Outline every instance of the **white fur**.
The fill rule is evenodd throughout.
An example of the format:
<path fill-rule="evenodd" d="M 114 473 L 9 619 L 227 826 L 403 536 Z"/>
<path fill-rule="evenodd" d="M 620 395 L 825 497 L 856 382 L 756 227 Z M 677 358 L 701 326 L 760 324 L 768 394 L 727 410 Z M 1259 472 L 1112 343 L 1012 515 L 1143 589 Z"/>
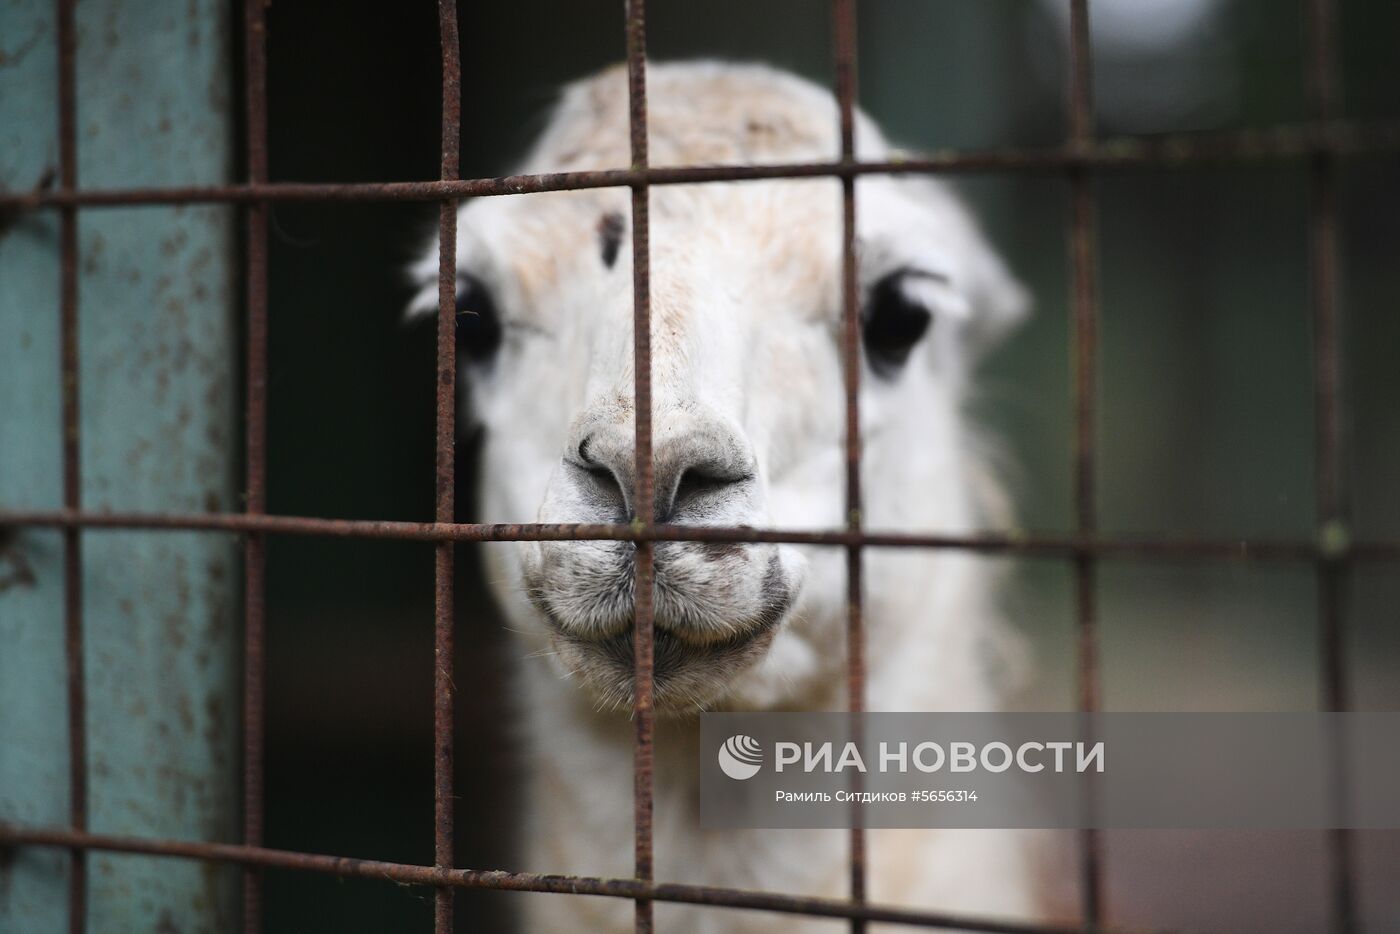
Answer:
<path fill-rule="evenodd" d="M 840 182 L 814 179 L 655 187 L 651 192 L 653 403 L 658 478 L 699 457 L 751 478 L 701 503 L 690 522 L 820 529 L 843 528 L 843 397 L 840 353 Z M 457 262 L 494 292 L 505 326 L 504 344 L 492 363 L 463 367 L 471 417 L 484 432 L 480 521 L 611 521 L 576 458 L 583 437 L 627 487 L 633 418 L 629 193 L 607 189 L 479 199 L 461 208 Z M 844 550 L 754 545 L 721 553 L 679 543 L 658 546 L 658 624 L 700 644 L 747 632 L 764 594 L 787 593 L 782 622 L 740 662 L 696 665 L 658 691 L 655 875 L 662 880 L 842 897 L 846 891 L 846 832 L 700 832 L 696 819 L 695 708 L 825 710 L 844 707 Z M 906 365 L 890 379 L 864 369 L 861 402 L 865 527 L 958 533 L 1005 521 L 994 480 L 963 408 L 977 355 L 1022 315 L 1027 300 L 954 196 L 935 180 L 863 176 L 856 185 L 861 287 L 905 266 L 935 275 L 908 287 L 935 312 L 933 325 Z M 530 749 L 524 869 L 621 877 L 631 875 L 631 738 L 627 678 L 560 634 L 601 639 L 630 611 L 630 591 L 612 577 L 631 568 L 630 546 L 611 542 L 485 546 L 496 597 L 522 642 L 521 683 Z M 1000 697 L 990 663 L 1006 642 L 994 603 L 995 576 L 984 559 L 953 553 L 873 548 L 865 556 L 868 707 L 873 710 L 994 710 Z M 657 166 L 826 160 L 838 154 L 837 110 L 826 90 L 761 66 L 696 63 L 651 65 L 648 86 L 651 163 Z M 880 901 L 1018 917 L 1035 917 L 1027 849 L 1010 832 L 871 832 L 871 897 Z M 616 68 L 569 87 L 523 173 L 623 167 L 629 162 L 624 73 Z M 609 899 L 539 895 L 523 897 L 527 932 L 630 931 L 631 904 Z M 695 932 L 802 931 L 808 923 L 790 917 L 660 904 L 656 910 L 660 930 Z M 601 260 L 597 224 L 611 212 L 627 223 L 615 264 Z M 857 149 L 862 158 L 891 158 L 895 152 L 863 114 L 857 124 Z M 422 308 L 434 305 L 435 247 L 421 261 Z"/>

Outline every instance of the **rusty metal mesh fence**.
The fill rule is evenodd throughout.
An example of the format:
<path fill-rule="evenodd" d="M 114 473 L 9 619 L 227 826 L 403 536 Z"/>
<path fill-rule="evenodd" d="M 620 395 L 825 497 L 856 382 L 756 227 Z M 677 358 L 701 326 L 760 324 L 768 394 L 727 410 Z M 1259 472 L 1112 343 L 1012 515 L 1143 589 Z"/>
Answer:
<path fill-rule="evenodd" d="M 1346 711 L 1349 693 L 1342 635 L 1342 589 L 1354 561 L 1400 561 L 1400 540 L 1349 540 L 1341 460 L 1342 378 L 1338 323 L 1336 165 L 1347 154 L 1400 152 L 1400 125 L 1355 125 L 1337 119 L 1336 0 L 1304 0 L 1310 123 L 1272 129 L 1148 138 L 1101 139 L 1094 133 L 1088 0 L 1070 0 L 1070 134 L 1055 148 L 953 151 L 902 162 L 857 162 L 852 121 L 856 98 L 855 0 L 832 0 L 841 150 L 837 161 L 785 165 L 653 168 L 648 164 L 644 0 L 625 3 L 632 166 L 613 170 L 460 180 L 461 72 L 456 3 L 439 0 L 442 71 L 441 177 L 438 181 L 359 184 L 275 183 L 268 176 L 265 0 L 244 2 L 246 181 L 229 186 L 81 189 L 77 179 L 74 0 L 57 0 L 59 173 L 57 188 L 0 196 L 0 211 L 56 210 L 60 215 L 63 509 L 51 512 L 0 510 L 0 526 L 55 527 L 64 533 L 64 603 L 71 821 L 65 828 L 0 825 L 0 846 L 58 847 L 70 852 L 69 929 L 86 929 L 84 858 L 94 850 L 232 863 L 243 869 L 243 925 L 249 933 L 262 929 L 261 872 L 271 867 L 434 887 L 436 932 L 452 930 L 454 893 L 464 887 L 633 899 L 637 931 L 651 931 L 655 901 L 844 919 L 858 932 L 871 922 L 997 932 L 1103 931 L 1102 858 L 1097 831 L 1082 831 L 1079 848 L 1080 923 L 1069 928 L 911 910 L 867 903 L 865 839 L 859 828 L 850 833 L 850 898 L 841 900 L 663 882 L 653 879 L 652 548 L 657 541 L 780 542 L 839 547 L 847 552 L 848 707 L 864 709 L 861 556 L 866 547 L 914 547 L 1062 559 L 1073 565 L 1076 587 L 1078 705 L 1085 712 L 1100 707 L 1094 571 L 1103 558 L 1281 561 L 1312 564 L 1319 583 L 1318 625 L 1323 706 Z M 454 521 L 456 210 L 460 198 L 601 187 L 630 187 L 632 194 L 637 503 L 652 501 L 648 192 L 651 185 L 821 176 L 839 178 L 842 186 L 842 332 L 845 402 L 846 528 L 827 531 L 669 526 L 640 514 L 628 525 L 485 525 Z M 1098 535 L 1095 506 L 1095 416 L 1099 322 L 1096 275 L 1094 174 L 1114 167 L 1305 160 L 1310 169 L 1310 244 L 1317 536 L 1313 541 L 1107 537 Z M 855 179 L 868 173 L 1055 173 L 1066 179 L 1071 199 L 1068 245 L 1071 264 L 1074 532 L 1065 536 L 991 532 L 973 535 L 866 533 L 860 521 L 859 322 L 855 250 Z M 632 878 L 614 879 L 457 868 L 453 851 L 453 560 L 459 541 L 616 540 L 636 543 L 634 806 L 635 871 Z M 420 865 L 271 849 L 263 846 L 265 543 L 270 534 L 430 541 L 435 544 L 434 864 Z M 327 519 L 266 514 L 269 205 L 284 201 L 414 201 L 439 203 L 440 254 L 436 378 L 436 509 L 432 523 Z M 78 214 L 89 207 L 236 202 L 246 214 L 246 507 L 240 514 L 90 513 L 81 506 L 79 453 Z M 88 832 L 80 534 L 101 529 L 191 530 L 236 533 L 244 538 L 243 840 L 235 844 L 104 835 Z M 1351 840 L 1340 829 L 1330 834 L 1331 918 L 1340 932 L 1356 926 Z"/>

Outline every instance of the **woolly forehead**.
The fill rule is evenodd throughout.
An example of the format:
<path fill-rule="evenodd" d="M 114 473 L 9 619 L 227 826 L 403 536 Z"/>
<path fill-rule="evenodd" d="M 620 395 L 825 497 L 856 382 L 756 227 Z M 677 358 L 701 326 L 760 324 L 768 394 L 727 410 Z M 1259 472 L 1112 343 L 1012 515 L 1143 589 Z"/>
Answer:
<path fill-rule="evenodd" d="M 795 311 L 804 317 L 834 319 L 839 313 L 840 186 L 834 179 L 813 179 L 653 187 L 651 194 L 651 261 L 653 294 L 678 289 L 696 290 L 753 308 L 755 313 Z M 631 294 L 630 194 L 624 190 L 606 189 L 482 198 L 461 208 L 456 259 L 459 276 L 472 276 L 492 291 L 505 315 L 527 322 L 556 313 L 555 300 L 562 291 L 589 290 L 591 300 L 617 300 Z M 943 294 L 930 296 L 949 317 L 964 318 L 988 271 L 980 268 L 990 257 L 963 210 L 945 191 L 930 183 L 907 179 L 863 178 L 858 183 L 858 255 L 863 288 L 895 269 L 913 269 L 931 274 L 944 283 Z M 436 309 L 437 250 L 430 250 L 411 270 L 420 290 L 409 309 L 412 315 Z"/>
<path fill-rule="evenodd" d="M 801 288 L 834 289 L 839 271 L 840 188 L 827 181 L 808 181 L 656 187 L 651 191 L 650 262 L 654 298 L 676 290 L 703 291 L 761 309 Z M 631 298 L 633 250 L 629 193 L 621 190 L 547 193 L 480 199 L 461 209 L 456 253 L 458 275 L 475 277 L 495 294 L 501 313 L 510 318 L 538 318 L 555 314 L 559 294 L 588 289 L 591 299 Z M 421 289 L 409 311 L 416 314 L 436 309 L 437 252 L 433 250 L 416 263 L 411 274 Z M 810 308 L 810 315 L 823 315 L 828 309 Z"/>

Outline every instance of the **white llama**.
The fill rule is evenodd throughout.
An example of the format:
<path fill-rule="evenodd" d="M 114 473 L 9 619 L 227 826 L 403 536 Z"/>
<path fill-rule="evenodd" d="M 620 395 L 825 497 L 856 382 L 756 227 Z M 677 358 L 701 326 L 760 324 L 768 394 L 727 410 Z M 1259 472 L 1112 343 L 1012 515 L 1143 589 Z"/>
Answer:
<path fill-rule="evenodd" d="M 656 516 L 671 523 L 820 529 L 844 527 L 839 182 L 813 179 L 655 187 L 650 193 Z M 632 276 L 626 189 L 480 198 L 461 208 L 458 253 L 460 355 L 470 418 L 484 432 L 480 521 L 626 522 L 633 511 Z M 697 710 L 835 710 L 844 708 L 844 550 L 837 548 L 669 543 L 656 546 L 656 878 L 660 880 L 844 897 L 848 838 L 844 831 L 701 832 L 697 815 Z M 969 532 L 996 520 L 996 488 L 963 409 L 971 368 L 984 349 L 1023 313 L 1025 297 L 950 191 L 930 179 L 864 176 L 856 185 L 864 367 L 861 396 L 866 527 Z M 625 878 L 632 872 L 631 641 L 633 546 L 626 542 L 486 545 L 495 595 L 522 643 L 518 677 L 529 749 L 524 869 Z M 983 558 L 892 548 L 866 552 L 868 703 L 871 710 L 995 710 L 999 694 L 986 659 L 1001 637 L 992 574 Z M 805 81 L 761 66 L 694 63 L 652 65 L 648 82 L 651 163 L 660 166 L 827 160 L 838 152 L 838 115 L 831 94 Z M 870 896 L 875 901 L 1025 918 L 1036 915 L 1026 849 L 1014 834 L 995 831 L 871 831 Z M 523 173 L 626 167 L 629 161 L 625 74 L 616 68 L 569 87 Z M 525 932 L 631 931 L 632 903 L 607 897 L 521 896 Z M 660 931 L 699 932 L 833 930 L 833 922 L 663 904 L 655 906 Z M 888 159 L 894 152 L 870 119 L 858 117 L 859 156 Z M 413 309 L 435 308 L 436 247 L 416 267 L 424 288 Z"/>

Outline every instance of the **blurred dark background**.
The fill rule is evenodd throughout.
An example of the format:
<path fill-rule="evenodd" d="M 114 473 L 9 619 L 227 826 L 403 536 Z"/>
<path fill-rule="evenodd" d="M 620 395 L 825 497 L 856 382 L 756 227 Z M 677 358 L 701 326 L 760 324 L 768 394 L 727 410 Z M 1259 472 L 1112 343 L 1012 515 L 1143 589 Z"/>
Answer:
<path fill-rule="evenodd" d="M 1246 166 L 1110 172 L 1099 181 L 1103 322 L 1099 514 L 1109 533 L 1310 537 L 1314 526 L 1305 166 L 1290 162 Z M 268 846 L 427 863 L 432 855 L 432 550 L 426 545 L 275 536 L 269 546 Z M 424 520 L 432 517 L 432 329 L 402 326 L 403 268 L 433 228 L 435 209 L 419 204 L 278 205 L 272 243 L 270 512 L 299 515 Z M 1314 575 L 1307 565 L 1106 562 L 1101 574 L 1104 698 L 1108 710 L 1310 709 L 1318 703 Z M 371 181 L 435 178 L 439 159 L 439 52 L 433 4 L 273 4 L 269 10 L 272 177 L 276 180 Z M 885 0 L 860 5 L 860 104 L 911 148 L 1053 145 L 1065 136 L 1065 21 L 1059 0 Z M 1301 122 L 1305 117 L 1301 5 L 1265 0 L 1099 0 L 1092 4 L 1101 134 L 1150 134 Z M 977 410 L 1005 439 L 1022 526 L 1039 531 L 1067 531 L 1071 518 L 1066 183 L 1053 176 L 958 180 L 1037 301 L 1034 319 L 989 363 Z M 1317 834 L 1110 834 L 1107 897 L 1112 921 L 1219 930 L 1320 931 L 1326 904 L 1326 857 Z M 1399 277 L 1400 169 L 1393 159 L 1350 159 L 1342 171 L 1349 473 L 1356 536 L 1400 535 Z M 538 130 L 558 85 L 623 57 L 622 4 L 613 0 L 522 0 L 462 5 L 463 177 L 504 174 Z M 517 776 L 506 670 L 511 648 L 488 600 L 472 547 L 460 548 L 458 568 L 458 865 L 519 868 L 512 845 Z M 821 0 L 651 2 L 651 56 L 760 59 L 830 83 L 829 5 Z M 431 893 L 387 884 L 270 872 L 266 915 L 269 931 L 386 931 L 425 927 L 431 916 Z M 1008 609 L 1040 658 L 1019 705 L 1042 710 L 1072 708 L 1072 596 L 1068 568 L 1055 561 L 1018 563 Z M 1400 708 L 1400 584 L 1391 568 L 1358 569 L 1348 585 L 1348 648 L 1357 708 Z M 1343 4 L 1344 114 L 1351 119 L 1400 118 L 1400 72 L 1393 64 L 1400 5 L 1374 0 Z M 1361 841 L 1363 905 L 1377 930 L 1400 930 L 1397 835 L 1368 833 Z M 462 892 L 461 930 L 504 929 L 514 896 Z M 471 447 L 461 446 L 459 519 L 473 518 Z"/>

